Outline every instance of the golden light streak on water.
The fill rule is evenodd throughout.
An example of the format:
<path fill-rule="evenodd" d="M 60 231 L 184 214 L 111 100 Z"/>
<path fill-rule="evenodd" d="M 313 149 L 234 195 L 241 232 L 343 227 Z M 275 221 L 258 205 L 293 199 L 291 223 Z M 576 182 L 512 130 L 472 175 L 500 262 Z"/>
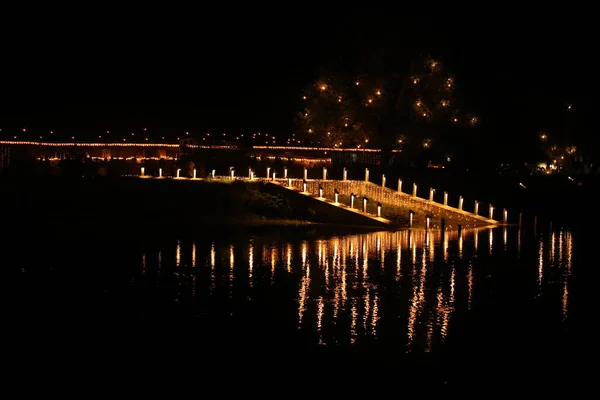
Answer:
<path fill-rule="evenodd" d="M 555 232 L 552 232 L 551 239 L 550 253 L 549 258 L 549 262 L 552 267 L 554 264 L 555 246 L 555 240 L 556 242 L 555 236 Z"/>
<path fill-rule="evenodd" d="M 276 267 L 276 262 L 278 257 L 278 253 L 276 248 L 272 246 L 270 249 L 270 257 L 271 275 L 271 279 L 273 279 Z"/>
<path fill-rule="evenodd" d="M 321 333 L 324 310 L 324 302 L 322 297 L 318 297 L 317 300 L 317 330 L 320 334 Z"/>
<path fill-rule="evenodd" d="M 443 244 L 442 244 L 443 260 L 446 262 L 448 259 L 448 233 L 446 230 L 443 235 Z"/>
<path fill-rule="evenodd" d="M 478 248 L 478 242 L 479 234 L 479 230 L 475 230 L 474 233 L 474 249 L 477 254 Z"/>
<path fill-rule="evenodd" d="M 192 244 L 192 267 L 196 267 L 196 252 L 197 254 L 196 244 L 194 241 Z"/>
<path fill-rule="evenodd" d="M 489 253 L 491 256 L 493 249 L 493 228 L 489 228 Z"/>
<path fill-rule="evenodd" d="M 356 340 L 357 336 L 357 321 L 358 317 L 357 306 L 357 301 L 354 297 L 354 299 L 352 299 L 351 314 L 351 318 L 350 335 L 351 344 L 354 344 Z"/>
<path fill-rule="evenodd" d="M 181 262 L 181 244 L 180 240 L 177 240 L 176 251 L 176 266 L 179 267 Z"/>
<path fill-rule="evenodd" d="M 459 258 L 462 258 L 463 254 L 463 238 L 462 231 L 458 239 L 458 254 Z"/>
<path fill-rule="evenodd" d="M 248 262 L 249 266 L 248 273 L 248 278 L 249 286 L 252 287 L 253 285 L 253 279 L 254 259 L 254 247 L 252 242 L 251 240 L 248 246 Z"/>
<path fill-rule="evenodd" d="M 210 256 L 210 260 L 211 272 L 210 276 L 211 286 L 210 284 L 211 291 L 215 289 L 216 285 L 216 272 L 215 261 L 216 255 L 215 248 L 215 244 L 213 241 L 211 244 Z"/>
<path fill-rule="evenodd" d="M 401 278 L 401 251 L 402 253 L 401 241 L 398 241 L 397 246 L 396 265 L 396 279 L 398 282 Z"/>
<path fill-rule="evenodd" d="M 377 324 L 379 320 L 379 313 L 378 315 L 379 307 L 379 298 L 376 293 L 373 300 L 372 314 L 370 327 L 371 325 L 371 334 L 374 336 L 378 335 L 377 334 Z"/>
<path fill-rule="evenodd" d="M 367 286 L 363 284 L 363 286 L 366 290 L 365 294 L 363 297 L 363 306 L 364 310 L 363 319 L 363 329 L 367 329 L 367 324 L 370 312 L 371 312 L 370 308 L 371 304 L 371 294 Z"/>
<path fill-rule="evenodd" d="M 301 251 L 301 257 L 303 271 L 307 266 L 307 253 L 308 249 L 306 240 L 302 242 Z"/>
<path fill-rule="evenodd" d="M 567 247 L 567 268 L 569 273 L 570 273 L 572 266 L 572 234 L 569 230 L 567 233 L 566 245 Z"/>
<path fill-rule="evenodd" d="M 473 293 L 474 280 L 473 271 L 473 267 L 470 263 L 468 271 L 468 310 L 472 309 L 471 308 Z"/>
<path fill-rule="evenodd" d="M 563 234 L 565 233 L 561 230 L 559 233 L 559 241 L 558 250 L 559 254 L 558 256 L 559 264 L 562 264 L 563 260 Z"/>
<path fill-rule="evenodd" d="M 504 227 L 503 230 L 503 244 L 505 249 L 506 249 L 507 243 L 507 227 Z"/>
<path fill-rule="evenodd" d="M 543 281 L 544 256 L 543 251 L 543 241 L 541 240 L 539 241 L 538 260 L 538 285 L 541 291 L 541 288 Z"/>
<path fill-rule="evenodd" d="M 289 274 L 291 272 L 292 258 L 292 248 L 291 244 L 288 243 L 286 247 L 286 269 Z"/>

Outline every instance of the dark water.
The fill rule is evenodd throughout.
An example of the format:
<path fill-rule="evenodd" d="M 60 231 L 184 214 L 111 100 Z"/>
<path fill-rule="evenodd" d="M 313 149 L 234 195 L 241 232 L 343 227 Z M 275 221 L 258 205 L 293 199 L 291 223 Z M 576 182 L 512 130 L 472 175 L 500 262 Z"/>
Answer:
<path fill-rule="evenodd" d="M 445 384 L 469 380 L 475 376 L 495 382 L 522 378 L 521 368 L 530 376 L 546 368 L 559 368 L 561 379 L 565 379 L 565 357 L 585 351 L 593 340 L 592 316 L 589 312 L 590 293 L 583 286 L 595 264 L 587 257 L 596 252 L 586 234 L 558 227 L 537 232 L 500 228 L 447 233 L 414 231 L 330 235 L 317 231 L 285 230 L 273 233 L 202 233 L 137 239 L 133 229 L 131 241 L 113 242 L 106 238 L 65 243 L 49 236 L 46 242 L 31 244 L 25 238 L 2 244 L 4 293 L 9 295 L 4 319 L 6 343 L 16 346 L 19 355 L 32 353 L 37 357 L 83 356 L 86 361 L 111 354 L 113 362 L 127 356 L 152 363 L 163 357 L 200 360 L 253 369 L 268 359 L 272 368 L 331 368 L 335 371 L 401 371 L 400 377 Z M 490 372 L 491 368 L 512 371 L 509 376 Z"/>

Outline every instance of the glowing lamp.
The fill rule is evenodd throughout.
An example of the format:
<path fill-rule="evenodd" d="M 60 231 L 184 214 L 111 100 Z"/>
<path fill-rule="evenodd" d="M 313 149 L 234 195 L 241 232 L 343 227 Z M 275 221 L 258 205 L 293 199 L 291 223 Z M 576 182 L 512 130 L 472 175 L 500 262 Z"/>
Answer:
<path fill-rule="evenodd" d="M 503 209 L 503 223 L 505 223 L 506 225 L 507 221 L 507 210 L 505 209 Z"/>
<path fill-rule="evenodd" d="M 323 167 L 323 179 L 324 181 L 327 180 L 327 168 Z"/>
<path fill-rule="evenodd" d="M 429 201 L 432 202 L 433 202 L 433 199 L 435 190 L 434 188 L 430 188 L 429 195 Z"/>
<path fill-rule="evenodd" d="M 402 191 L 402 180 L 400 179 L 398 179 L 398 193 L 401 193 Z"/>
<path fill-rule="evenodd" d="M 338 189 L 334 189 L 334 200 L 335 204 L 336 204 L 340 203 L 338 201 L 339 193 Z"/>
<path fill-rule="evenodd" d="M 270 167 L 267 167 L 266 170 L 266 175 L 267 181 L 270 177 Z"/>
<path fill-rule="evenodd" d="M 292 179 L 290 178 L 288 178 L 288 187 L 290 187 L 291 189 L 292 185 Z"/>
<path fill-rule="evenodd" d="M 180 178 L 180 175 L 181 169 L 177 169 L 176 174 L 176 178 Z"/>
<path fill-rule="evenodd" d="M 287 168 L 284 168 L 284 178 L 285 180 L 288 176 L 288 172 Z"/>
<path fill-rule="evenodd" d="M 355 193 L 354 195 L 354 193 L 351 193 L 350 199 L 351 201 L 350 208 L 354 208 Z"/>
<path fill-rule="evenodd" d="M 489 219 L 493 219 L 493 216 L 494 208 L 490 203 L 489 210 Z"/>
<path fill-rule="evenodd" d="M 321 186 L 319 186 L 319 198 L 323 198 L 323 187 Z"/>
<path fill-rule="evenodd" d="M 214 168 L 211 172 L 211 175 L 214 180 L 215 176 L 216 171 Z M 194 178 L 196 177 L 195 175 Z"/>
<path fill-rule="evenodd" d="M 366 213 L 367 211 L 367 206 L 368 200 L 365 196 L 365 198 L 363 198 L 363 212 Z"/>
<path fill-rule="evenodd" d="M 377 209 L 377 217 L 381 217 L 381 212 L 382 206 L 381 202 L 378 202 Z"/>
<path fill-rule="evenodd" d="M 305 166 L 304 171 L 304 178 L 303 178 L 306 182 L 307 178 L 307 169 Z"/>
<path fill-rule="evenodd" d="M 479 202 L 476 200 L 474 204 L 474 214 L 477 215 L 478 215 L 479 207 Z"/>
<path fill-rule="evenodd" d="M 344 166 L 343 173 L 343 180 L 346 181 L 347 179 L 347 170 Z"/>
<path fill-rule="evenodd" d="M 306 193 L 307 191 L 307 182 L 305 181 L 303 181 L 303 193 Z"/>
<path fill-rule="evenodd" d="M 460 195 L 459 200 L 458 209 L 461 210 L 463 209 L 463 197 L 461 196 Z"/>
<path fill-rule="evenodd" d="M 276 172 L 273 172 L 273 175 L 272 180 L 275 181 L 276 177 Z"/>
<path fill-rule="evenodd" d="M 233 180 L 235 176 L 235 172 L 234 168 L 231 168 L 230 171 L 230 178 Z"/>
<path fill-rule="evenodd" d="M 417 184 L 415 183 L 413 183 L 413 191 L 412 196 L 415 197 L 417 196 Z"/>
<path fill-rule="evenodd" d="M 145 176 L 145 167 L 141 167 L 141 176 Z"/>
<path fill-rule="evenodd" d="M 194 167 L 193 172 L 193 179 L 196 179 L 196 170 Z"/>
<path fill-rule="evenodd" d="M 369 182 L 369 169 L 367 168 L 365 168 L 365 182 Z"/>
<path fill-rule="evenodd" d="M 427 216 L 426 219 L 426 229 L 429 230 L 430 228 L 430 218 L 431 220 L 430 216 Z"/>
<path fill-rule="evenodd" d="M 413 226 L 413 219 L 414 213 L 411 209 L 409 212 L 409 227 L 412 228 Z"/>
<path fill-rule="evenodd" d="M 386 178 L 384 173 L 382 176 L 382 187 L 385 187 L 386 185 Z"/>
<path fill-rule="evenodd" d="M 159 168 L 159 177 L 162 177 L 162 168 Z"/>
<path fill-rule="evenodd" d="M 444 194 L 443 205 L 446 206 L 447 206 L 448 200 L 448 194 L 445 190 Z"/>

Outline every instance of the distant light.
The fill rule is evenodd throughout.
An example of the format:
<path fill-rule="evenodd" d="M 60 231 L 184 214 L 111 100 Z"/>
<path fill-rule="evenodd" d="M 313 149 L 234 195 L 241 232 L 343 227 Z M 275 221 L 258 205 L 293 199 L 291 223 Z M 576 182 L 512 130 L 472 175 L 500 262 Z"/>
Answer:
<path fill-rule="evenodd" d="M 55 132 L 51 131 L 50 130 L 50 134 L 53 134 Z"/>
<path fill-rule="evenodd" d="M 376 93 L 377 95 L 381 95 L 381 91 L 379 90 L 377 90 Z"/>
<path fill-rule="evenodd" d="M 147 128 L 143 128 L 144 131 L 147 131 Z"/>
<path fill-rule="evenodd" d="M 22 131 L 25 132 L 26 132 L 26 128 L 23 128 Z"/>

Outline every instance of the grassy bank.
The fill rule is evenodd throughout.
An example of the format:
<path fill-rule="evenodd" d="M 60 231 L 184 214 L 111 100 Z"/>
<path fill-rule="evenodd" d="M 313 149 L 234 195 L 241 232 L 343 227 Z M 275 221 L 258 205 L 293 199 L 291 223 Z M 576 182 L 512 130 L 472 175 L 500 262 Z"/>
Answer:
<path fill-rule="evenodd" d="M 328 221 L 322 219 L 327 213 L 316 212 L 308 206 L 300 206 L 292 202 L 282 193 L 274 193 L 263 183 L 174 180 L 166 180 L 127 178 L 74 178 L 47 177 L 35 179 L 0 179 L 0 200 L 5 213 L 4 226 L 9 235 L 31 237 L 50 234 L 64 236 L 88 235 L 129 237 L 164 230 L 203 230 L 209 232 L 217 230 L 238 229 L 255 229 L 268 226 L 281 227 L 308 227 Z"/>

